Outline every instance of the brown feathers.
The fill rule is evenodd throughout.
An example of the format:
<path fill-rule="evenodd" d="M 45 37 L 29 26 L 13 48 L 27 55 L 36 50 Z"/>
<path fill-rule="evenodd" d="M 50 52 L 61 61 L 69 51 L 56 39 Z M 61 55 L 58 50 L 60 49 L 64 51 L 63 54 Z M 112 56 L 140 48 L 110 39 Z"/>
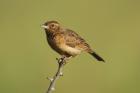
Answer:
<path fill-rule="evenodd" d="M 81 37 L 75 32 L 69 29 L 62 28 L 58 22 L 56 21 L 50 21 L 46 22 L 43 26 L 44 30 L 45 29 L 47 37 L 47 40 L 52 49 L 53 49 L 61 55 L 64 56 L 69 57 L 73 56 L 73 57 L 79 54 L 84 51 L 85 52 L 89 52 L 87 53 L 93 54 L 93 51 L 83 38 Z M 96 57 L 94 56 L 96 59 L 97 57 L 96 55 Z M 102 58 L 100 57 L 98 56 L 98 58 Z M 100 60 L 98 61 L 102 61 L 104 60 Z"/>

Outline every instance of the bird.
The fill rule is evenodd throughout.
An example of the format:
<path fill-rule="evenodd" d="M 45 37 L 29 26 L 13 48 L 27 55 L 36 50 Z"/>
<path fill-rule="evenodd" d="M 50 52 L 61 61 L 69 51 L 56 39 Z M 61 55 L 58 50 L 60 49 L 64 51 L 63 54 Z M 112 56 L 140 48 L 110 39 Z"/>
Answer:
<path fill-rule="evenodd" d="M 83 52 L 89 53 L 91 55 L 96 59 L 97 59 L 97 61 L 105 62 L 105 60 L 101 57 L 92 49 L 91 48 L 89 44 L 87 43 L 86 42 L 83 38 L 74 31 L 70 29 L 68 29 L 62 26 L 58 21 L 53 20 L 45 22 L 42 26 L 46 34 L 46 36 L 48 43 L 52 49 L 58 53 L 63 57 L 69 58 L 74 57 L 82 53 Z"/>

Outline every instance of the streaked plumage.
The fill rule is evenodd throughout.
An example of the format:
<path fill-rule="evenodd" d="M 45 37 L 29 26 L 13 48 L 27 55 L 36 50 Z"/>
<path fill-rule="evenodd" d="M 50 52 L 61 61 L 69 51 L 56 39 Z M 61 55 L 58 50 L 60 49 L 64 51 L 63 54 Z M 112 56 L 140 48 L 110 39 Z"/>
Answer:
<path fill-rule="evenodd" d="M 66 29 L 60 26 L 60 24 L 56 21 L 49 21 L 47 22 L 42 26 L 45 30 L 47 37 L 48 44 L 50 45 L 52 49 L 53 49 L 61 55 L 64 56 L 69 57 L 73 57 L 80 54 L 82 52 L 86 52 L 92 55 L 99 61 L 105 61 L 93 51 L 83 38 L 78 35 L 78 34 L 73 31 L 69 29 Z"/>

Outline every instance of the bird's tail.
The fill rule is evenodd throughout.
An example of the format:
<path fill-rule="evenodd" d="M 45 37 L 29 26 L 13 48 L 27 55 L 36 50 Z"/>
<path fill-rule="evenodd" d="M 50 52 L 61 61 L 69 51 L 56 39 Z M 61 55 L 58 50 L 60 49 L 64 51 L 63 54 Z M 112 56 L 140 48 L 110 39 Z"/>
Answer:
<path fill-rule="evenodd" d="M 89 52 L 91 55 L 99 61 L 105 62 L 105 60 L 97 54 L 95 53 L 97 52 Z"/>

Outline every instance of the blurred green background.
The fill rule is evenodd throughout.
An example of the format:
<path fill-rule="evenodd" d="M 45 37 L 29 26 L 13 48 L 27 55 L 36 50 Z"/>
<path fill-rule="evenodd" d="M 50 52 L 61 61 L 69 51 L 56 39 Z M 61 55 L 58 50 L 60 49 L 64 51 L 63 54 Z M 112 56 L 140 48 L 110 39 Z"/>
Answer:
<path fill-rule="evenodd" d="M 46 41 L 44 30 L 40 27 L 45 21 L 50 20 L 57 20 L 66 27 L 74 30 L 87 40 L 87 41 L 106 61 L 106 63 L 98 62 L 89 55 L 87 54 L 82 54 L 73 59 L 65 66 L 64 71 L 64 76 L 57 81 L 56 90 L 54 93 L 140 93 L 140 68 L 139 70 L 140 62 L 140 0 L 0 0 L 0 93 L 45 93 L 48 87 L 49 81 L 45 78 L 53 76 L 57 68 L 57 64 L 55 58 L 60 56 L 58 54 L 51 50 Z"/>

